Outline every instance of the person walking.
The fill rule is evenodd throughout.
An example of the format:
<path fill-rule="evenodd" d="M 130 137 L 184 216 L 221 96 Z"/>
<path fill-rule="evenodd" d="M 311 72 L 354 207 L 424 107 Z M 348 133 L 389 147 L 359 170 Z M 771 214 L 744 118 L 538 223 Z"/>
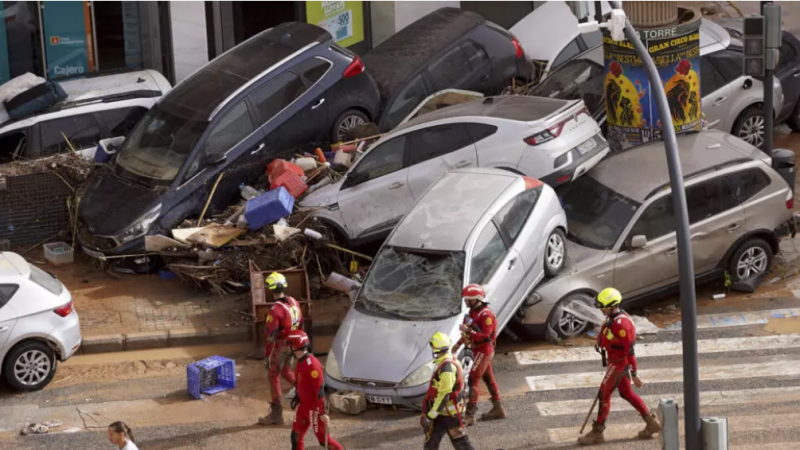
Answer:
<path fill-rule="evenodd" d="M 139 450 L 135 443 L 131 429 L 124 422 L 118 421 L 108 425 L 108 435 L 111 443 L 117 445 L 120 450 Z"/>
<path fill-rule="evenodd" d="M 301 329 L 303 322 L 302 312 L 298 302 L 285 294 L 288 284 L 285 277 L 277 272 L 272 272 L 266 279 L 266 286 L 272 294 L 275 301 L 266 318 L 266 328 L 267 340 L 265 352 L 266 363 L 269 373 L 271 400 L 269 415 L 259 418 L 258 423 L 262 425 L 283 425 L 280 379 L 281 376 L 292 385 L 297 384 L 292 369 L 292 355 L 286 343 L 287 336 L 293 331 Z"/>
<path fill-rule="evenodd" d="M 619 291 L 613 288 L 606 288 L 597 295 L 594 305 L 602 310 L 607 319 L 602 326 L 597 338 L 596 351 L 603 353 L 604 359 L 607 351 L 607 370 L 598 394 L 600 404 L 597 419 L 593 424 L 592 430 L 585 435 L 578 438 L 578 443 L 582 445 L 590 445 L 604 442 L 605 422 L 610 411 L 610 400 L 614 390 L 618 389 L 620 396 L 631 404 L 639 412 L 647 426 L 637 435 L 641 439 L 649 439 L 655 434 L 661 431 L 661 425 L 642 399 L 632 388 L 631 381 L 640 389 L 643 385 L 637 374 L 638 369 L 634 349 L 636 337 L 636 329 L 630 316 L 619 308 L 623 298 Z"/>
<path fill-rule="evenodd" d="M 506 418 L 506 414 L 502 405 L 498 386 L 494 376 L 492 364 L 496 344 L 497 320 L 495 315 L 488 306 L 484 289 L 476 284 L 470 284 L 463 289 L 462 297 L 470 309 L 468 315 L 464 317 L 464 322 L 460 327 L 462 338 L 458 341 L 453 349 L 455 355 L 463 344 L 472 350 L 474 363 L 469 373 L 468 383 L 469 389 L 469 397 L 464 418 L 464 425 L 469 426 L 475 425 L 476 420 L 477 405 L 479 394 L 479 385 L 481 378 L 486 385 L 491 396 L 492 408 L 489 412 L 481 416 L 481 421 L 497 420 Z"/>

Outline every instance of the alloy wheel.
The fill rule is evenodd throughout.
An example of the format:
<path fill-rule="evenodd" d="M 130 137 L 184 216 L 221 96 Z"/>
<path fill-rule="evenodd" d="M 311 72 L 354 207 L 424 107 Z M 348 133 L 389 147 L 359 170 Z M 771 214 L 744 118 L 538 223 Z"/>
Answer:
<path fill-rule="evenodd" d="M 20 355 L 14 365 L 13 372 L 16 379 L 22 384 L 26 386 L 34 386 L 43 382 L 48 376 L 51 370 L 51 360 L 45 353 L 39 350 L 30 350 Z"/>
<path fill-rule="evenodd" d="M 767 267 L 768 259 L 766 252 L 760 247 L 755 246 L 749 248 L 741 255 L 737 264 L 737 275 L 739 280 L 745 280 L 754 276 L 759 275 L 765 272 Z"/>
<path fill-rule="evenodd" d="M 559 329 L 563 336 L 571 337 L 576 335 L 584 329 L 586 325 L 586 321 L 582 320 L 571 313 L 566 311 L 563 311 L 558 323 Z"/>
<path fill-rule="evenodd" d="M 356 126 L 366 122 L 360 117 L 356 115 L 351 115 L 344 118 L 341 122 L 337 130 L 339 141 L 342 141 L 350 130 Z"/>
<path fill-rule="evenodd" d="M 555 270 L 560 269 L 564 261 L 564 249 L 565 245 L 561 235 L 554 233 L 549 236 L 547 247 L 547 257 L 548 265 Z"/>
<path fill-rule="evenodd" d="M 764 140 L 765 122 L 763 116 L 757 115 L 758 116 L 753 116 L 747 119 L 741 126 L 738 133 L 738 137 L 754 146 L 759 147 L 763 145 Z"/>

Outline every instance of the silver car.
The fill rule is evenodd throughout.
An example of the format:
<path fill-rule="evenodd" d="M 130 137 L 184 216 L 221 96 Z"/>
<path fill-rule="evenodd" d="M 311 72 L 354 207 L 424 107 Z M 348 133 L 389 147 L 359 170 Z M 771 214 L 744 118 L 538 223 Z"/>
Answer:
<path fill-rule="evenodd" d="M 656 142 L 634 148 L 609 157 L 580 179 L 568 185 L 559 193 L 567 215 L 569 228 L 567 266 L 562 274 L 537 287 L 520 310 L 511 329 L 515 332 L 540 336 L 545 333 L 549 338 L 574 336 L 584 331 L 588 324 L 571 314 L 569 304 L 575 301 L 589 303 L 602 288 L 612 286 L 622 291 L 625 308 L 642 306 L 652 299 L 677 290 L 678 278 L 677 247 L 670 186 L 663 142 Z M 695 269 L 698 280 L 707 280 L 727 274 L 734 283 L 768 273 L 782 236 L 793 230 L 793 193 L 788 184 L 770 165 L 771 159 L 755 147 L 729 134 L 714 130 L 678 136 L 678 144 L 685 181 Z"/>
<path fill-rule="evenodd" d="M 492 308 L 497 316 L 499 329 L 503 328 L 532 289 L 546 276 L 555 275 L 563 268 L 565 257 L 566 216 L 553 189 L 540 181 L 497 169 L 464 169 L 446 173 L 426 192 L 395 229 L 377 255 L 358 294 L 354 307 L 348 312 L 335 338 L 326 363 L 325 382 L 333 389 L 365 392 L 369 402 L 418 407 L 426 392 L 434 367 L 428 341 L 437 330 L 449 334 L 454 342 L 460 337 L 458 328 L 467 310 L 461 297 L 462 288 L 471 282 L 484 285 Z"/>

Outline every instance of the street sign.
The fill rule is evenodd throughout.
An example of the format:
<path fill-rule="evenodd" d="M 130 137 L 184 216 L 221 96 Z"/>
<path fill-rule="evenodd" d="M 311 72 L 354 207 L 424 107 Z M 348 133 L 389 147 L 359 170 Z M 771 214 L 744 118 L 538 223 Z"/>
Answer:
<path fill-rule="evenodd" d="M 765 45 L 765 21 L 763 16 L 752 16 L 744 18 L 744 46 L 743 71 L 745 76 L 764 77 L 766 68 L 765 61 L 766 48 Z"/>

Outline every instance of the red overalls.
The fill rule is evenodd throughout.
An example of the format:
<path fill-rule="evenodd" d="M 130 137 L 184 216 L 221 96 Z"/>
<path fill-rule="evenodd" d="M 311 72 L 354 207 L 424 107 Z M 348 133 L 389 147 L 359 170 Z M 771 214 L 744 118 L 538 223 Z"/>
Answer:
<path fill-rule="evenodd" d="M 299 303 L 293 298 L 287 296 L 277 300 L 270 310 L 266 320 L 266 329 L 267 339 L 265 355 L 269 360 L 269 378 L 272 404 L 281 405 L 280 375 L 290 383 L 295 385 L 295 377 L 291 367 L 292 354 L 286 342 L 286 338 L 290 332 L 302 328 L 303 318 Z"/>
<path fill-rule="evenodd" d="M 610 400 L 616 385 L 621 397 L 630 403 L 643 417 L 650 413 L 649 409 L 644 402 L 632 389 L 631 380 L 626 370 L 629 366 L 633 372 L 637 372 L 637 364 L 633 349 L 636 337 L 636 330 L 631 318 L 627 313 L 621 312 L 613 316 L 610 316 L 602 327 L 597 339 L 598 345 L 607 352 L 608 368 L 600 387 L 600 408 L 598 413 L 597 424 L 603 425 L 610 411 Z"/>
<path fill-rule="evenodd" d="M 466 334 L 462 333 L 462 337 L 455 346 L 459 347 L 462 343 L 473 350 L 474 363 L 469 374 L 469 405 L 477 405 L 479 394 L 478 385 L 482 378 L 493 400 L 500 400 L 499 389 L 493 373 L 492 361 L 496 342 L 497 318 L 487 305 L 482 303 L 480 307 L 470 310 L 468 314 L 464 319 L 464 324 L 471 328 Z"/>
<path fill-rule="evenodd" d="M 324 373 L 322 365 L 312 354 L 307 354 L 298 360 L 295 372 L 297 382 L 296 389 L 299 400 L 299 405 L 296 411 L 292 429 L 291 439 L 292 443 L 292 450 L 304 450 L 304 437 L 309 428 L 313 426 L 313 431 L 320 445 L 324 447 L 326 443 L 326 424 L 320 420 L 320 416 L 325 415 L 325 402 L 323 377 Z M 334 450 L 343 450 L 342 446 L 332 437 L 328 436 L 327 448 Z"/>

